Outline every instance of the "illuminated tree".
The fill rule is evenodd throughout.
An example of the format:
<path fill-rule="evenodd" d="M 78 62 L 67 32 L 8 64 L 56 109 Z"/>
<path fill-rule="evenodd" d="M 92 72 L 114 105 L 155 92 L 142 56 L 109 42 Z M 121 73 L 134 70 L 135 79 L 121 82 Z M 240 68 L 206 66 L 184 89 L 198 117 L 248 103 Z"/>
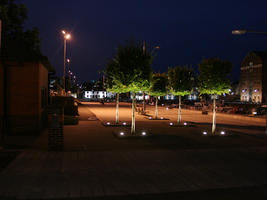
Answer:
<path fill-rule="evenodd" d="M 212 134 L 215 134 L 216 124 L 216 97 L 217 95 L 221 95 L 225 93 L 229 93 L 230 83 L 230 81 L 227 76 L 231 73 L 232 66 L 231 62 L 227 61 L 224 61 L 218 58 L 210 58 L 208 59 L 203 59 L 201 63 L 199 65 L 199 75 L 198 79 L 199 83 L 200 95 L 202 94 L 206 94 L 210 95 L 213 99 L 213 119 L 212 130 Z"/>
<path fill-rule="evenodd" d="M 106 77 L 107 91 L 114 93 L 116 93 L 116 116 L 115 123 L 118 124 L 119 122 L 119 95 L 128 91 L 125 85 L 124 86 L 120 80 L 120 75 L 119 77 L 120 71 L 119 71 L 120 69 L 119 64 L 116 59 L 113 59 L 109 61 L 106 67 L 105 73 Z"/>
<path fill-rule="evenodd" d="M 165 96 L 167 94 L 167 90 L 168 80 L 167 76 L 164 74 L 156 73 L 158 74 L 153 74 L 151 82 L 151 84 L 149 93 L 150 95 L 155 97 L 156 98 L 155 109 L 155 119 L 159 118 L 158 117 L 158 97 L 163 96 Z"/>
<path fill-rule="evenodd" d="M 145 91 L 149 89 L 152 70 L 151 67 L 152 61 L 152 57 L 151 53 L 147 51 L 144 53 L 142 48 L 142 44 L 136 43 L 132 41 L 118 47 L 117 53 L 114 58 L 112 62 L 112 68 L 115 70 L 112 70 L 111 81 L 114 88 L 119 91 L 124 92 L 132 92 L 132 118 L 131 133 L 135 135 L 135 106 L 136 92 L 141 91 Z"/>
<path fill-rule="evenodd" d="M 177 122 L 180 123 L 181 123 L 181 97 L 187 95 L 191 94 L 192 90 L 193 83 L 194 79 L 193 74 L 193 70 L 191 69 L 190 68 L 177 66 L 178 67 L 173 68 L 169 68 L 168 72 L 169 86 L 170 91 L 173 95 L 178 96 L 179 100 L 178 113 L 178 118 Z"/>

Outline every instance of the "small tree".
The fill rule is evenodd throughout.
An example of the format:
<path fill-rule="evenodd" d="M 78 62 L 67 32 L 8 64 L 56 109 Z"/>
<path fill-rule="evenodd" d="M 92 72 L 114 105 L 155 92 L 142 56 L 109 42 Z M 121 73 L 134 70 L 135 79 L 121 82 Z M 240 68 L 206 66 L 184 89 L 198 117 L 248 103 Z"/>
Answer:
<path fill-rule="evenodd" d="M 207 94 L 212 96 L 213 100 L 213 117 L 212 130 L 212 134 L 215 134 L 216 124 L 216 95 L 221 95 L 225 93 L 229 93 L 230 84 L 230 80 L 226 77 L 231 73 L 232 66 L 231 62 L 227 61 L 224 61 L 218 58 L 212 58 L 208 59 L 203 59 L 201 63 L 199 65 L 199 75 L 198 79 L 199 83 L 200 95 L 203 94 Z"/>
<path fill-rule="evenodd" d="M 191 69 L 190 68 L 177 66 L 178 67 L 173 68 L 169 68 L 168 73 L 169 85 L 170 91 L 173 95 L 178 96 L 179 101 L 178 112 L 178 118 L 177 122 L 180 123 L 181 121 L 181 97 L 187 95 L 191 94 L 192 90 L 193 83 L 194 79 L 193 74 L 193 70 Z"/>
<path fill-rule="evenodd" d="M 164 74 L 156 73 L 158 74 L 153 74 L 151 82 L 150 91 L 149 93 L 150 95 L 155 97 L 156 98 L 155 109 L 155 119 L 159 118 L 158 117 L 158 97 L 163 96 L 167 94 L 167 88 L 168 80 L 166 75 Z"/>
<path fill-rule="evenodd" d="M 122 93 L 127 92 L 127 88 L 121 83 L 119 75 L 120 73 L 120 69 L 119 64 L 116 59 L 113 59 L 109 61 L 106 67 L 105 73 L 106 77 L 107 91 L 111 92 L 116 93 L 116 114 L 115 123 L 118 124 L 119 122 L 119 95 Z"/>
<path fill-rule="evenodd" d="M 144 54 L 142 47 L 142 44 L 136 43 L 132 41 L 124 45 L 120 45 L 118 48 L 117 53 L 113 61 L 113 68 L 115 68 L 114 73 L 112 73 L 112 82 L 115 87 L 119 90 L 123 89 L 123 92 L 132 92 L 132 120 L 131 133 L 135 135 L 135 106 L 136 92 L 141 91 L 145 91 L 149 88 L 152 70 L 151 68 L 152 60 L 152 56 L 147 50 Z"/>

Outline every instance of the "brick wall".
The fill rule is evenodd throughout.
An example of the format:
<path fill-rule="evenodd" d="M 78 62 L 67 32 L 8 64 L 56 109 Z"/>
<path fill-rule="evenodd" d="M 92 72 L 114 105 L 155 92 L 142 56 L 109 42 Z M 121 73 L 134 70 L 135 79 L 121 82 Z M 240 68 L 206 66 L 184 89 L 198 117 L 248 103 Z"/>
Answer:
<path fill-rule="evenodd" d="M 43 109 L 41 106 L 41 91 L 43 87 L 47 93 L 48 72 L 46 68 L 41 64 L 37 62 L 28 62 L 24 63 L 12 62 L 8 62 L 8 94 L 7 98 L 8 106 L 8 123 L 10 132 L 38 132 L 43 126 L 43 118 L 45 107 Z"/>

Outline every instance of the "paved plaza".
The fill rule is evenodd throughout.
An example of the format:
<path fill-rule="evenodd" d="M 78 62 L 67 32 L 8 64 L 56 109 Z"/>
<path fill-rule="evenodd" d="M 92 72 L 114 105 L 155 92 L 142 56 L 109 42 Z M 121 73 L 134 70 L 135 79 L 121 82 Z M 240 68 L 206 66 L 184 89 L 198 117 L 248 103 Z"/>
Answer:
<path fill-rule="evenodd" d="M 65 151 L 48 151 L 47 138 L 47 132 L 45 132 L 34 142 L 32 146 L 21 153 L 4 169 L 0 173 L 0 199 L 8 198 L 29 199 L 77 199 L 81 198 L 106 199 L 168 199 L 176 199 L 181 195 L 187 200 L 193 193 L 192 199 L 203 197 L 214 199 L 214 195 L 227 198 L 232 194 L 236 197 L 251 190 L 254 195 L 265 196 L 265 189 L 267 185 L 267 138 L 264 134 L 265 118 L 259 119 L 238 116 L 218 114 L 217 118 L 218 128 L 233 133 L 230 137 L 206 137 L 201 135 L 201 130 L 210 129 L 211 115 L 203 115 L 198 111 L 183 110 L 182 120 L 193 122 L 197 126 L 191 127 L 169 127 L 168 122 L 177 120 L 177 109 L 168 110 L 161 106 L 158 114 L 171 120 L 164 121 L 148 120 L 145 116 L 137 114 L 136 121 L 137 130 L 144 130 L 152 133 L 154 137 L 143 139 L 117 139 L 112 133 L 123 128 L 117 127 L 105 127 L 102 123 L 115 121 L 115 109 L 113 104 L 86 103 L 79 107 L 80 119 L 79 126 L 64 126 Z M 120 108 L 120 121 L 131 122 L 131 111 L 130 104 L 123 103 Z M 153 107 L 147 106 L 148 113 L 153 114 Z M 253 192 L 255 187 L 257 192 Z"/>

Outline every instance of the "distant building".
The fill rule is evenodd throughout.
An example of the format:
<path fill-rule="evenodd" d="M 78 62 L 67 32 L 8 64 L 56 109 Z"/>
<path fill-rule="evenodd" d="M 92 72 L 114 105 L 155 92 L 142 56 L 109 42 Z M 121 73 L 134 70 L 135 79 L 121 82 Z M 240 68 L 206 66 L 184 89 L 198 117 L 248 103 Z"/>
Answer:
<path fill-rule="evenodd" d="M 111 98 L 115 97 L 115 94 L 111 93 L 112 92 L 102 91 L 84 91 L 84 97 L 85 99 L 94 100 L 102 99 L 107 98 Z"/>
<path fill-rule="evenodd" d="M 242 62 L 240 70 L 240 83 L 239 87 L 240 91 L 240 101 L 243 102 L 262 103 L 266 103 L 267 99 L 267 52 L 254 51 L 250 52 L 249 52 Z"/>

